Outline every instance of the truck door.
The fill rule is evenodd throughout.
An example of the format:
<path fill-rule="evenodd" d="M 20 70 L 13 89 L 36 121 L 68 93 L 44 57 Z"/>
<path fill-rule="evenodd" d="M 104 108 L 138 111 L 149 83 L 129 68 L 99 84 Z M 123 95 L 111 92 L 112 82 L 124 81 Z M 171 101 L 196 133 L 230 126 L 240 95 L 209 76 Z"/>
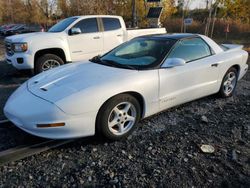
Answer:
<path fill-rule="evenodd" d="M 71 29 L 72 32 L 74 29 L 79 31 L 79 33 L 73 33 L 68 36 L 68 39 L 72 61 L 86 60 L 91 58 L 102 53 L 103 49 L 103 34 L 104 33 L 100 32 L 96 18 L 88 18 L 86 19 L 80 20 L 79 22 L 74 25 Z"/>
<path fill-rule="evenodd" d="M 114 18 L 104 17 L 102 19 L 103 28 L 104 32 L 103 31 L 104 43 L 104 49 L 103 53 L 105 53 L 109 51 L 115 47 L 123 43 L 124 41 L 124 32 L 122 28 L 120 20 L 118 18 Z"/>

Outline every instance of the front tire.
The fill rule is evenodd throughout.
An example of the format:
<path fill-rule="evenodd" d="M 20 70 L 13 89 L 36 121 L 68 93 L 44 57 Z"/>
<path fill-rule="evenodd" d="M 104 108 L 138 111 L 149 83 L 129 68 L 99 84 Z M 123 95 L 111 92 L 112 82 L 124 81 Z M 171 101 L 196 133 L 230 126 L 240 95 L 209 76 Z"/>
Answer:
<path fill-rule="evenodd" d="M 226 73 L 222 81 L 219 93 L 220 96 L 224 98 L 231 97 L 234 93 L 237 85 L 238 75 L 238 71 L 233 67 L 231 67 Z"/>
<path fill-rule="evenodd" d="M 35 74 L 39 74 L 40 73 L 56 67 L 60 66 L 64 64 L 64 62 L 59 56 L 52 54 L 46 54 L 39 57 L 35 63 Z"/>
<path fill-rule="evenodd" d="M 97 131 L 107 138 L 111 140 L 120 140 L 125 138 L 132 133 L 139 121 L 141 116 L 141 110 L 140 105 L 136 98 L 130 95 L 126 94 L 120 94 L 108 100 L 101 108 L 98 114 L 97 119 Z"/>

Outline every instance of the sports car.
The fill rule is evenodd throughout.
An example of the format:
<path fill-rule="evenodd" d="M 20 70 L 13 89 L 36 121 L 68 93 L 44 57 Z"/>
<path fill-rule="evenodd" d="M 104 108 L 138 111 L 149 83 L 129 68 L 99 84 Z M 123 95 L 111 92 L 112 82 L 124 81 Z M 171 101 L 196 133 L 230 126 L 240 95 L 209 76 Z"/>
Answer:
<path fill-rule="evenodd" d="M 248 53 L 242 50 L 242 46 L 229 44 L 219 45 L 206 36 L 195 34 L 165 34 L 139 37 L 121 45 L 102 56 L 97 56 L 88 61 L 68 64 L 42 73 L 32 78 L 20 86 L 9 98 L 4 108 L 4 112 L 7 118 L 24 131 L 37 136 L 54 139 L 64 139 L 90 136 L 99 133 L 109 139 L 118 140 L 125 138 L 136 128 L 138 121 L 142 119 L 174 106 L 216 93 L 222 97 L 229 97 L 233 95 L 238 81 L 244 76 L 248 69 L 247 61 Z"/>

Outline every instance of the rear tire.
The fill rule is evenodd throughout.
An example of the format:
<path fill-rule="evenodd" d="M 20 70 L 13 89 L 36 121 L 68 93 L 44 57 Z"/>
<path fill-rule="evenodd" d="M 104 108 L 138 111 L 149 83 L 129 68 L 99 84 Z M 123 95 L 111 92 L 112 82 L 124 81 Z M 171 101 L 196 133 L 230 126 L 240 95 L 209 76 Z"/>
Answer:
<path fill-rule="evenodd" d="M 40 73 L 56 67 L 60 66 L 64 64 L 64 62 L 59 56 L 52 54 L 46 54 L 39 57 L 35 63 L 35 74 L 39 74 Z"/>
<path fill-rule="evenodd" d="M 227 97 L 231 97 L 234 93 L 237 85 L 238 77 L 238 73 L 237 69 L 236 69 L 233 67 L 231 67 L 226 73 L 224 77 L 223 78 L 219 92 L 220 97 L 227 98 Z"/>
<path fill-rule="evenodd" d="M 140 105 L 136 98 L 130 95 L 126 94 L 120 94 L 108 100 L 101 108 L 97 116 L 97 122 L 96 129 L 97 127 L 97 132 L 102 134 L 105 137 L 110 140 L 120 140 L 125 138 L 133 132 L 133 131 L 136 127 L 141 116 L 141 110 Z"/>

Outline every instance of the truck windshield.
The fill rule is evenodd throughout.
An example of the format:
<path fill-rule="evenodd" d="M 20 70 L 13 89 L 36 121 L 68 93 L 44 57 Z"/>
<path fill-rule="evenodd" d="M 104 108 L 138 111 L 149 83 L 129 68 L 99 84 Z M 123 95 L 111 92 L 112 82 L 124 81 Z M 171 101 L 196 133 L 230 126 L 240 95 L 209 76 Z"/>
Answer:
<path fill-rule="evenodd" d="M 65 19 L 59 22 L 53 26 L 47 31 L 50 32 L 61 32 L 65 30 L 68 26 L 76 20 L 79 19 L 75 17 L 71 17 L 66 19 Z"/>
<path fill-rule="evenodd" d="M 121 45 L 98 59 L 100 64 L 101 63 L 107 65 L 119 67 L 124 68 L 122 67 L 131 69 L 132 68 L 136 69 L 151 68 L 156 66 L 160 64 L 160 63 L 165 57 L 172 47 L 175 44 L 176 40 L 169 39 L 155 38 L 136 38 L 138 39 L 131 40 L 131 41 Z"/>

